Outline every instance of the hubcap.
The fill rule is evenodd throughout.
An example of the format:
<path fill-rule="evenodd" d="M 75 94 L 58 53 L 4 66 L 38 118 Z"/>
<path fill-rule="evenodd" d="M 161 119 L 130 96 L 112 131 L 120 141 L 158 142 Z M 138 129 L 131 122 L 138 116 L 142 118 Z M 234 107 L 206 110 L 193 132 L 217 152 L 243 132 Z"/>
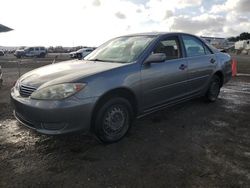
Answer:
<path fill-rule="evenodd" d="M 105 115 L 103 120 L 104 125 L 104 129 L 105 133 L 109 135 L 113 135 L 118 133 L 121 132 L 125 125 L 126 125 L 127 113 L 126 109 L 124 107 L 116 105 L 117 106 L 111 106 L 107 111 Z"/>

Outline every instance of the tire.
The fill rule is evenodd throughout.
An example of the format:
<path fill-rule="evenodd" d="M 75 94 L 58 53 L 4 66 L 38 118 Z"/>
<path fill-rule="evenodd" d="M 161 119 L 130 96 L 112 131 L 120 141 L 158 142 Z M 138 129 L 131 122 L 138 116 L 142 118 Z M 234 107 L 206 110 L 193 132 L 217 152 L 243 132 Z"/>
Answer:
<path fill-rule="evenodd" d="M 116 142 L 123 138 L 125 136 L 129 129 L 132 123 L 133 111 L 131 104 L 125 99 L 120 97 L 116 97 L 114 98 L 109 100 L 102 104 L 97 112 L 96 117 L 95 115 L 94 129 L 96 136 L 104 143 L 111 143 Z"/>
<path fill-rule="evenodd" d="M 38 56 L 41 58 L 45 58 L 46 54 L 44 53 L 42 53 Z"/>
<path fill-rule="evenodd" d="M 76 54 L 77 59 L 82 59 L 82 55 L 78 53 L 77 56 Z"/>
<path fill-rule="evenodd" d="M 221 86 L 221 79 L 218 77 L 220 76 L 214 75 L 211 80 L 209 87 L 206 93 L 205 97 L 208 102 L 215 102 L 217 99 L 220 92 Z"/>

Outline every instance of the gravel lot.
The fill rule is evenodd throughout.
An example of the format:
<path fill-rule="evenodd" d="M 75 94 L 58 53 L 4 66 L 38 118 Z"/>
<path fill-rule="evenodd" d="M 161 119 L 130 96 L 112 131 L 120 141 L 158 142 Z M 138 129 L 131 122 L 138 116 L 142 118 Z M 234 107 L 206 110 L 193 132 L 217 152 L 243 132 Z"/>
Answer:
<path fill-rule="evenodd" d="M 196 99 L 174 107 L 153 114 L 142 119 L 136 120 L 130 132 L 124 139 L 117 143 L 109 145 L 100 144 L 92 135 L 84 134 L 68 135 L 53 137 L 38 134 L 18 124 L 12 115 L 9 99 L 9 90 L 18 76 L 15 58 L 10 57 L 1 57 L 0 62 L 4 72 L 4 85 L 0 91 L 0 187 L 250 187 L 250 76 L 245 75 L 236 77 L 222 89 L 219 99 L 216 103 L 206 103 L 201 99 Z M 23 60 L 21 74 L 39 66 L 52 62 L 53 57 L 36 60 Z M 241 72 L 250 74 L 250 57 L 237 56 L 239 63 L 239 70 L 245 70 Z"/>

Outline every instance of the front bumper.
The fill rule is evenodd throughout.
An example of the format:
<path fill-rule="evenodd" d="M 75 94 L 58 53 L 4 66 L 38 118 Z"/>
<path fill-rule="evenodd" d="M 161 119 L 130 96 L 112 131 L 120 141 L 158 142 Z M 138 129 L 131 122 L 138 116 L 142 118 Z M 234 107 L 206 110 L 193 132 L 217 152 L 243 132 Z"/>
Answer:
<path fill-rule="evenodd" d="M 41 133 L 51 135 L 56 135 L 74 132 L 79 131 L 87 131 L 90 129 L 91 119 L 91 114 L 93 110 L 94 105 L 97 99 L 95 98 L 79 99 L 75 97 L 71 97 L 67 99 L 59 101 L 55 101 L 35 100 L 18 96 L 13 92 L 11 92 L 11 101 L 14 108 L 14 115 L 19 122 L 24 125 Z"/>

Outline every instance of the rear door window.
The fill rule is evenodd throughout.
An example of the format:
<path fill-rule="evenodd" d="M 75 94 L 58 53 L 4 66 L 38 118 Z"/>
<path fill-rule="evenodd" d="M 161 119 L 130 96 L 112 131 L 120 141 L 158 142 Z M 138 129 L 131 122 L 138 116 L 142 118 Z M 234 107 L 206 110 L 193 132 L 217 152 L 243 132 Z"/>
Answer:
<path fill-rule="evenodd" d="M 184 45 L 186 51 L 187 57 L 191 57 L 200 56 L 207 55 L 205 54 L 210 52 L 209 51 L 208 49 L 205 50 L 203 43 L 201 41 L 194 37 L 193 36 L 183 35 L 182 37 Z"/>
<path fill-rule="evenodd" d="M 212 54 L 211 50 L 209 50 L 207 46 L 204 44 L 205 53 L 208 54 L 206 55 Z"/>

